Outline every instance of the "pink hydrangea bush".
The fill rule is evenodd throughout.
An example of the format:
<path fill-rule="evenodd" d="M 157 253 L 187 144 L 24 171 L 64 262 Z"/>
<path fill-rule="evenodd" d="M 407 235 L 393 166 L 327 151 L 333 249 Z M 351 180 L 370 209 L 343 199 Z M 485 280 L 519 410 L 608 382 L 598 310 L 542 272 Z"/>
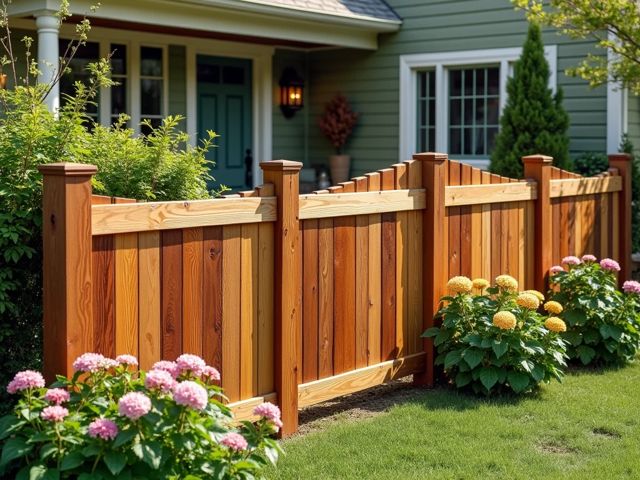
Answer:
<path fill-rule="evenodd" d="M 175 362 L 159 361 L 147 372 L 137 370 L 138 360 L 132 355 L 120 355 L 115 360 L 96 353 L 85 353 L 73 362 L 74 376 L 70 379 L 61 376 L 50 388 L 45 388 L 45 380 L 38 371 L 18 372 L 6 388 L 8 392 L 19 397 L 14 412 L 0 419 L 0 478 L 40 478 L 39 472 L 47 472 L 48 478 L 138 478 L 155 479 L 178 478 L 261 478 L 263 469 L 267 462 L 276 463 L 281 450 L 273 436 L 283 426 L 278 406 L 266 402 L 254 409 L 258 421 L 234 423 L 231 411 L 222 403 L 223 391 L 217 384 L 221 374 L 197 355 L 183 354 Z"/>
<path fill-rule="evenodd" d="M 567 331 L 561 335 L 568 343 L 568 353 L 571 358 L 585 364 L 622 364 L 634 359 L 640 346 L 640 283 L 633 281 L 624 282 L 621 292 L 618 288 L 618 274 L 621 269 L 618 262 L 609 258 L 598 260 L 594 255 L 586 254 L 580 259 L 572 256 L 564 258 L 562 262 L 568 268 L 554 267 L 550 270 L 550 282 L 553 288 L 549 293 L 550 299 L 558 302 L 564 306 L 564 319 L 567 324 Z"/>

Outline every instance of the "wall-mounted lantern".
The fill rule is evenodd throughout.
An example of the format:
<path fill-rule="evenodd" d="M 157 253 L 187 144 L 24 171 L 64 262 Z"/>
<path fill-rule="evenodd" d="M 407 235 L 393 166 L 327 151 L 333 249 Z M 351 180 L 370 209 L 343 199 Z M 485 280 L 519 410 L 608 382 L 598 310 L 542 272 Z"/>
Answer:
<path fill-rule="evenodd" d="M 303 101 L 304 81 L 293 68 L 287 67 L 283 72 L 279 82 L 280 86 L 280 107 L 285 117 L 290 119 L 299 110 L 303 108 Z"/>

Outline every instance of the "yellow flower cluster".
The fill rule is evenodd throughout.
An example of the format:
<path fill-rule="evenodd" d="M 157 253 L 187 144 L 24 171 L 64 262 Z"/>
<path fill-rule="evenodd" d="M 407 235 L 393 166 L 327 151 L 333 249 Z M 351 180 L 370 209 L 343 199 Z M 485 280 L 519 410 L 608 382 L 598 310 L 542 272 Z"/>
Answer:
<path fill-rule="evenodd" d="M 510 312 L 506 311 L 498 311 L 493 317 L 493 324 L 499 328 L 505 330 L 510 330 L 515 328 L 516 324 L 516 318 L 514 314 Z"/>
<path fill-rule="evenodd" d="M 531 310 L 537 310 L 540 304 L 540 301 L 534 294 L 524 292 L 519 294 L 516 300 L 517 304 L 522 307 Z"/>
<path fill-rule="evenodd" d="M 495 280 L 496 284 L 501 288 L 508 291 L 516 291 L 518 288 L 518 283 L 516 279 L 509 275 L 499 275 Z"/>
<path fill-rule="evenodd" d="M 473 288 L 477 289 L 482 290 L 489 286 L 489 281 L 483 278 L 478 278 L 473 280 L 472 285 L 473 283 Z"/>
<path fill-rule="evenodd" d="M 543 294 L 540 292 L 536 290 L 527 290 L 522 293 L 526 293 L 531 294 L 537 297 L 540 302 L 544 302 L 545 298 Z"/>
<path fill-rule="evenodd" d="M 563 310 L 563 306 L 558 302 L 554 301 L 550 301 L 544 304 L 544 309 L 548 312 L 556 315 L 562 312 Z"/>
<path fill-rule="evenodd" d="M 566 332 L 566 326 L 565 322 L 561 319 L 557 317 L 549 317 L 544 324 L 547 329 L 554 332 Z"/>
<path fill-rule="evenodd" d="M 468 278 L 464 276 L 457 276 L 452 278 L 448 281 L 447 286 L 449 290 L 455 293 L 471 293 L 473 286 L 472 281 Z"/>

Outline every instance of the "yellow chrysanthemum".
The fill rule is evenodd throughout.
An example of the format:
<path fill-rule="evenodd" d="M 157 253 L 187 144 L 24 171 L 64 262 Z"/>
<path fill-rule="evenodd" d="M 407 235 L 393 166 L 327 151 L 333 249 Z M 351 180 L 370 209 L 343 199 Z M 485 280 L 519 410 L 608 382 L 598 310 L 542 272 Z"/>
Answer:
<path fill-rule="evenodd" d="M 515 328 L 516 324 L 516 318 L 514 314 L 510 312 L 506 311 L 498 311 L 493 317 L 493 324 L 499 328 L 505 330 L 510 330 Z"/>
<path fill-rule="evenodd" d="M 447 286 L 452 292 L 457 293 L 471 293 L 473 286 L 472 281 L 468 278 L 464 276 L 457 276 L 452 278 L 448 281 Z"/>
<path fill-rule="evenodd" d="M 540 304 L 539 300 L 534 294 L 524 292 L 519 294 L 516 300 L 517 304 L 522 307 L 531 310 L 537 310 Z"/>
<path fill-rule="evenodd" d="M 544 309 L 548 312 L 556 315 L 562 312 L 563 311 L 563 307 L 559 302 L 553 301 L 549 301 L 544 304 Z"/>
<path fill-rule="evenodd" d="M 482 290 L 489 286 L 489 281 L 483 278 L 477 278 L 473 280 L 473 288 L 477 289 Z"/>
<path fill-rule="evenodd" d="M 516 279 L 509 275 L 499 275 L 495 280 L 496 284 L 501 288 L 505 290 L 512 291 L 516 291 L 518 288 L 518 283 Z"/>
<path fill-rule="evenodd" d="M 522 293 L 526 293 L 531 294 L 537 297 L 540 302 L 544 302 L 545 298 L 543 294 L 540 292 L 536 290 L 527 290 Z"/>
<path fill-rule="evenodd" d="M 544 324 L 547 329 L 554 332 L 566 332 L 566 326 L 565 322 L 561 319 L 557 317 L 549 317 Z"/>

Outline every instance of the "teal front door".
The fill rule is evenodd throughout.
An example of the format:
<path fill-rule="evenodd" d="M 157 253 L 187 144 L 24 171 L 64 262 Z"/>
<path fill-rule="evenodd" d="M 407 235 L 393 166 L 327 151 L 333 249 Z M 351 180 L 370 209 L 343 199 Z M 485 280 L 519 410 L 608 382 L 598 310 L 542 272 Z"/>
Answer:
<path fill-rule="evenodd" d="M 216 180 L 210 182 L 210 188 L 218 189 L 221 184 L 236 190 L 251 188 L 252 148 L 252 73 L 250 60 L 197 55 L 198 138 L 206 137 L 209 129 L 221 136 L 216 140 L 217 147 L 210 150 L 207 159 L 216 162 L 210 172 Z"/>

